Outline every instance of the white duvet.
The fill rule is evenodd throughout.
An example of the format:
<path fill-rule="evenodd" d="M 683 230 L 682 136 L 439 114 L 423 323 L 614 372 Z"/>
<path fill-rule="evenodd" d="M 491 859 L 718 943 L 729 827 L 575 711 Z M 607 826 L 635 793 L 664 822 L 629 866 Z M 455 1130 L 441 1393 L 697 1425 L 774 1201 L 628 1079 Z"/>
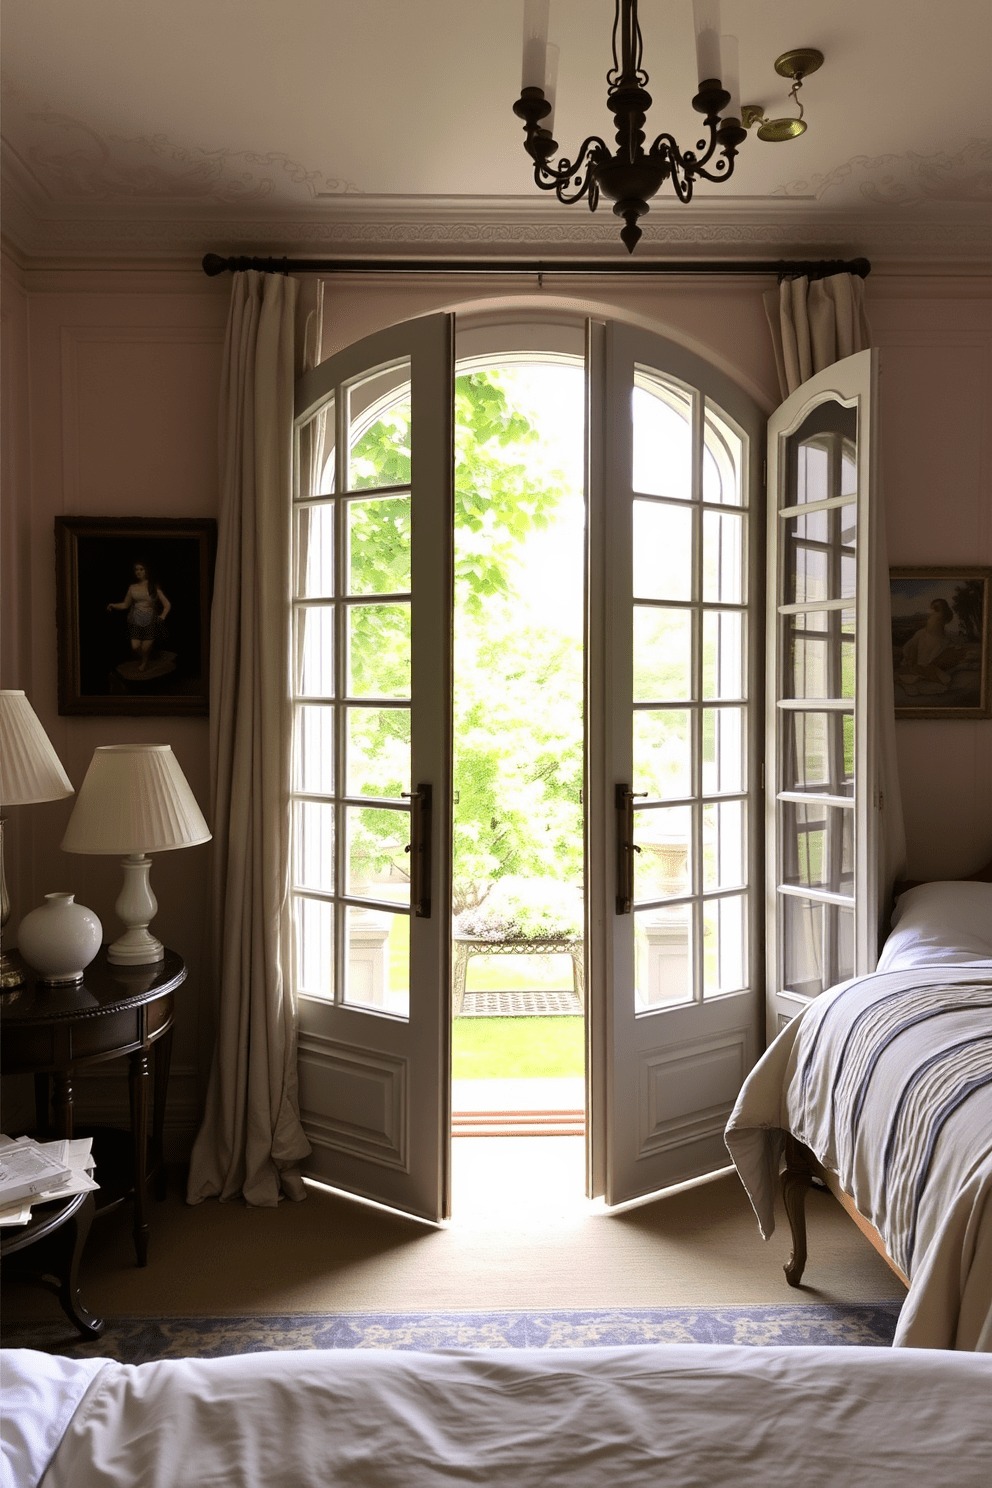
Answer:
<path fill-rule="evenodd" d="M 168 1361 L 129 1366 L 110 1361 L 81 1378 L 82 1397 L 43 1476 L 43 1488 L 347 1488 L 446 1488 L 463 1483 L 493 1488 L 723 1488 L 843 1488 L 987 1487 L 992 1456 L 992 1357 L 869 1348 L 656 1346 L 573 1350 L 533 1350 L 427 1354 L 365 1350 L 270 1352 L 220 1359 Z M 30 1373 L 40 1355 L 11 1350 L 3 1361 L 8 1382 Z M 50 1410 L 59 1417 L 70 1381 L 63 1374 Z M 15 1488 L 35 1488 L 38 1478 L 13 1476 Z"/>
<path fill-rule="evenodd" d="M 791 1132 L 840 1178 L 841 1185 L 882 1236 L 889 1253 L 911 1281 L 910 1290 L 900 1316 L 895 1344 L 930 1348 L 992 1350 L 992 970 L 973 964 L 892 970 L 840 984 L 817 999 L 785 1029 L 748 1076 L 728 1125 L 726 1141 L 767 1240 L 775 1230 L 773 1209 L 785 1132 Z"/>

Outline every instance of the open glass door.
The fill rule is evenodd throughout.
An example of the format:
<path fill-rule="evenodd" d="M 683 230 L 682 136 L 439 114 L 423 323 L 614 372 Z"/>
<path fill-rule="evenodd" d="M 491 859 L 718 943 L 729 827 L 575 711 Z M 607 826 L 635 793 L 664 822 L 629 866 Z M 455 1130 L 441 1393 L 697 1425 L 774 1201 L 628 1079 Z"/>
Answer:
<path fill-rule="evenodd" d="M 304 1164 L 305 1175 L 436 1222 L 448 1213 L 450 1054 L 452 447 L 453 318 L 441 315 L 420 319 L 372 336 L 318 366 L 298 382 L 293 617 L 294 676 L 293 885 L 301 1114 L 314 1153 Z"/>
<path fill-rule="evenodd" d="M 759 544 L 753 539 L 760 489 L 761 422 L 749 398 L 700 359 L 643 331 L 613 324 L 592 330 L 592 386 L 603 390 L 591 405 L 590 692 L 590 760 L 590 942 L 592 977 L 605 987 L 605 1015 L 593 1023 L 593 1130 L 603 1158 L 592 1157 L 592 1185 L 614 1204 L 728 1164 L 722 1133 L 742 1082 L 759 1051 L 761 969 L 759 768 L 753 732 L 760 719 L 760 672 L 752 607 L 760 599 Z M 596 1059 L 596 1028 L 605 1039 L 605 1058 Z M 602 655 L 592 636 L 602 623 Z"/>
<path fill-rule="evenodd" d="M 772 1038 L 812 998 L 839 981 L 874 970 L 877 953 L 877 833 L 871 827 L 877 801 L 870 659 L 875 650 L 871 476 L 873 460 L 872 396 L 877 354 L 865 351 L 834 364 L 802 385 L 773 415 L 768 426 L 769 476 L 767 674 L 767 946 L 768 1038 Z"/>

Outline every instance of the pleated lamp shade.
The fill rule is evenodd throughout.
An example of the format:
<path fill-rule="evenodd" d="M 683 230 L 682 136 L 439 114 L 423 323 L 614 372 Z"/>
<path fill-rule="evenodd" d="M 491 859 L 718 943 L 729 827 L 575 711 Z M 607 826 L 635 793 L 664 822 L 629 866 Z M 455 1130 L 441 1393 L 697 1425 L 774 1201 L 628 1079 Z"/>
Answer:
<path fill-rule="evenodd" d="M 90 854 L 146 854 L 186 847 L 209 841 L 211 834 L 170 745 L 124 744 L 97 747 L 83 782 L 61 846 L 67 852 Z"/>
<path fill-rule="evenodd" d="M 62 799 L 73 794 L 73 787 L 54 749 L 23 690 L 0 690 L 0 805 L 28 804 Z"/>

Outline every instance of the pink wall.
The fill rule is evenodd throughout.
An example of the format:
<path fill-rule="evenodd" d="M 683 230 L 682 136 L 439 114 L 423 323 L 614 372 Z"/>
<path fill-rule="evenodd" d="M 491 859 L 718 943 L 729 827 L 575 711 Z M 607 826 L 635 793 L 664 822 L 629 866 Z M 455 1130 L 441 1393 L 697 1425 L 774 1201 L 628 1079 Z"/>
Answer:
<path fill-rule="evenodd" d="M 24 687 L 77 787 L 97 744 L 131 740 L 170 742 L 204 809 L 208 794 L 207 720 L 63 718 L 57 716 L 53 520 L 59 514 L 188 516 L 216 512 L 216 427 L 219 369 L 229 284 L 189 272 L 20 271 L 4 264 L 4 425 L 0 656 L 3 686 Z M 992 299 L 987 284 L 959 278 L 877 278 L 869 279 L 869 311 L 882 356 L 882 454 L 891 562 L 992 563 L 992 477 L 988 422 L 992 398 Z M 767 280 L 664 280 L 653 285 L 575 280 L 569 291 L 476 279 L 391 282 L 341 279 L 326 286 L 324 354 L 396 320 L 468 302 L 478 311 L 508 306 L 632 318 L 710 358 L 769 409 L 779 400 L 761 298 Z M 972 723 L 900 723 L 898 729 L 911 873 L 964 875 L 992 856 L 992 721 Z M 173 1148 L 189 1144 L 207 1066 L 210 992 L 203 973 L 208 847 L 157 856 L 152 878 L 160 905 L 155 928 L 191 967 L 180 997 L 169 1112 Z M 120 870 L 113 860 L 64 856 L 58 846 L 72 802 L 10 809 L 8 867 L 14 904 L 12 926 L 53 887 L 72 889 L 112 930 Z M 119 1100 L 119 1078 L 111 1072 L 85 1086 L 95 1117 Z"/>

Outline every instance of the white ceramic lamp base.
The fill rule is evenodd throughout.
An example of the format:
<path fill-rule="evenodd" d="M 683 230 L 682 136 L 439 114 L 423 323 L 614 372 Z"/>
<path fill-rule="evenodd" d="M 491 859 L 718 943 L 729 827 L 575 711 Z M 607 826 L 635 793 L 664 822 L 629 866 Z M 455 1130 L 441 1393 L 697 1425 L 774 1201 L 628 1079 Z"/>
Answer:
<path fill-rule="evenodd" d="M 108 947 L 107 957 L 109 963 L 119 965 L 144 965 L 164 960 L 164 946 L 147 928 L 159 908 L 150 886 L 151 859 L 146 854 L 130 854 L 123 859 L 124 881 L 121 893 L 115 905 L 115 911 L 126 927 L 125 933 Z"/>

